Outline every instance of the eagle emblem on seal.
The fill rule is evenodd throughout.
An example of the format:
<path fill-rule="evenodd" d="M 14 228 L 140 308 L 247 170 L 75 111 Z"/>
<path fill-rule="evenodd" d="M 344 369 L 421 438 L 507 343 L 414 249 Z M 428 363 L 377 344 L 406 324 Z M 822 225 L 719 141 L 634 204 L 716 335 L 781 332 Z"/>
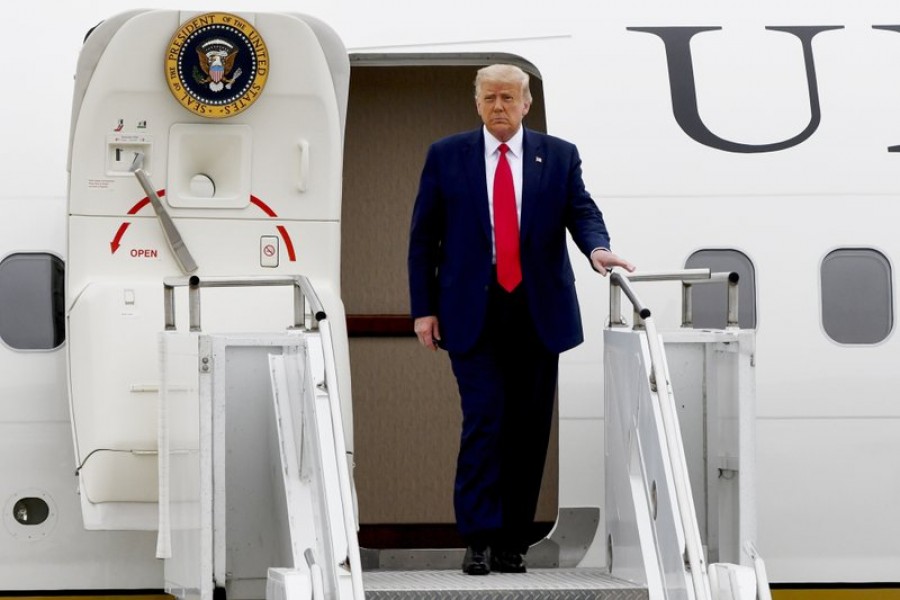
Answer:
<path fill-rule="evenodd" d="M 218 92 L 224 89 L 230 89 L 242 74 L 241 68 L 236 69 L 232 75 L 236 58 L 240 50 L 228 41 L 220 38 L 213 38 L 200 43 L 196 48 L 199 61 L 199 69 L 195 66 L 193 72 L 193 78 L 199 85 L 208 85 L 211 92 Z"/>

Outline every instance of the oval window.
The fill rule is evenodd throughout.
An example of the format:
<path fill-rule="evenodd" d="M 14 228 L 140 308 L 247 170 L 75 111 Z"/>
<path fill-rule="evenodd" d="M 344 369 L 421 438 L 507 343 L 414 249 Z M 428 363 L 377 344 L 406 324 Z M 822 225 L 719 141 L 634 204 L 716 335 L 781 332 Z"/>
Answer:
<path fill-rule="evenodd" d="M 833 250 L 823 259 L 821 267 L 821 304 L 823 329 L 831 339 L 841 344 L 873 344 L 883 341 L 892 331 L 892 275 L 890 263 L 882 253 L 872 249 L 858 248 Z"/>
<path fill-rule="evenodd" d="M 7 256 L 0 264 L 0 337 L 10 347 L 21 350 L 43 350 L 56 348 L 62 344 L 65 338 L 64 309 L 64 265 L 62 260 L 53 255 L 42 253 L 20 253 Z"/>

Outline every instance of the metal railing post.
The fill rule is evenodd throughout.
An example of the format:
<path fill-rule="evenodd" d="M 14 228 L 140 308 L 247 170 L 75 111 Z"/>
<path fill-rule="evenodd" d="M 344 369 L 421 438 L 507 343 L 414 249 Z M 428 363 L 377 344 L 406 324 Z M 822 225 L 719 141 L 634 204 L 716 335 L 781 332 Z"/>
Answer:
<path fill-rule="evenodd" d="M 727 323 L 726 328 L 730 329 L 739 327 L 739 300 L 738 287 L 739 275 L 735 271 L 728 274 Z"/>
<path fill-rule="evenodd" d="M 294 286 L 293 291 L 294 322 L 293 329 L 305 329 L 305 300 L 302 288 L 299 286 Z"/>
<path fill-rule="evenodd" d="M 164 307 L 165 329 L 167 331 L 173 331 L 176 329 L 175 320 L 175 309 L 174 286 L 164 282 Z"/>
<path fill-rule="evenodd" d="M 639 311 L 635 308 L 633 312 L 633 321 L 632 330 L 644 330 L 645 326 L 644 322 Z"/>
<path fill-rule="evenodd" d="M 609 322 L 611 327 L 620 326 L 624 325 L 624 320 L 621 313 L 621 290 L 617 278 L 611 277 L 609 290 L 610 296 L 609 307 L 610 305 Z"/>
<path fill-rule="evenodd" d="M 236 277 L 201 277 L 193 275 L 188 277 L 165 278 L 164 283 L 164 322 L 165 330 L 176 330 L 175 302 L 174 291 L 176 287 L 188 287 L 189 328 L 192 333 L 201 331 L 201 312 L 200 289 L 206 287 L 256 287 L 293 286 L 293 324 L 291 328 L 306 329 L 306 306 L 309 305 L 311 317 L 308 329 L 312 331 L 318 330 L 320 322 L 328 317 L 312 285 L 306 276 Z"/>
<path fill-rule="evenodd" d="M 692 292 L 692 284 L 688 282 L 682 282 L 682 328 L 692 328 L 693 324 L 692 315 L 693 311 Z"/>
<path fill-rule="evenodd" d="M 200 320 L 200 311 L 201 307 L 200 300 L 200 281 L 198 276 L 190 276 L 188 284 L 189 306 L 189 331 L 193 332 L 197 332 L 201 331 Z"/>

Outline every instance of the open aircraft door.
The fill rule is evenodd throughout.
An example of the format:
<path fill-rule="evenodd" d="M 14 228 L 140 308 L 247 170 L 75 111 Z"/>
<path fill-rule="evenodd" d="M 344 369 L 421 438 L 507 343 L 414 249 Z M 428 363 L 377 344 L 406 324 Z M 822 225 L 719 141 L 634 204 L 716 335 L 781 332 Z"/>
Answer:
<path fill-rule="evenodd" d="M 342 148 L 349 70 L 346 52 L 337 36 L 319 21 L 298 15 L 201 13 L 156 10 L 128 12 L 103 22 L 88 35 L 80 56 L 76 77 L 69 156 L 67 314 L 70 398 L 83 513 L 88 529 L 154 529 L 157 525 L 157 427 L 160 383 L 159 336 L 164 327 L 164 279 L 176 276 L 219 277 L 307 276 L 313 284 L 335 327 L 335 355 L 347 426 L 348 451 L 352 453 L 348 357 L 339 285 Z M 292 323 L 291 294 L 287 288 L 214 289 L 204 296 L 204 331 L 282 331 Z M 175 422 L 170 424 L 170 448 L 190 453 L 197 450 L 197 422 Z"/>

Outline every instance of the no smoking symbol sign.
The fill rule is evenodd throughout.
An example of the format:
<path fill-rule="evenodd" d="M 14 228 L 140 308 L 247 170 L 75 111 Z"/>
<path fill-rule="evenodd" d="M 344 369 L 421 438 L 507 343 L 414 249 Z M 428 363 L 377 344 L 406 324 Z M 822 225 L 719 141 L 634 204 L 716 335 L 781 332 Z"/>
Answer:
<path fill-rule="evenodd" d="M 275 268 L 279 266 L 279 261 L 280 247 L 278 238 L 274 236 L 262 236 L 260 239 L 259 254 L 260 266 L 266 268 Z M 293 249 L 289 245 L 289 255 L 293 253 Z"/>

